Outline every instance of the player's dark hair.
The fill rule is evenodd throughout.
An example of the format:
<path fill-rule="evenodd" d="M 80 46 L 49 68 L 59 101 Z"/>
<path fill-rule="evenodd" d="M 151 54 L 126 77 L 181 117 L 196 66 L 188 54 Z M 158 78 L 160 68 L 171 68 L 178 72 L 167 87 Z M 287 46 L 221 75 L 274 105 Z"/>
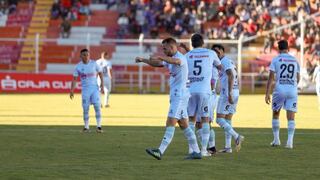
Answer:
<path fill-rule="evenodd" d="M 108 52 L 106 51 L 104 51 L 100 54 L 103 56 L 108 55 Z"/>
<path fill-rule="evenodd" d="M 211 50 L 214 50 L 215 52 L 215 48 L 217 48 L 223 51 L 224 53 L 225 51 L 224 47 L 220 44 L 214 44 L 213 46 L 212 44 Z"/>
<path fill-rule="evenodd" d="M 204 41 L 202 35 L 198 34 L 194 34 L 193 36 L 192 34 L 191 41 L 192 47 L 197 48 L 197 47 L 201 47 L 204 43 Z"/>
<path fill-rule="evenodd" d="M 177 44 L 176 40 L 174 38 L 170 37 L 165 39 L 162 41 L 162 44 Z"/>
<path fill-rule="evenodd" d="M 84 53 L 85 52 L 89 52 L 89 50 L 85 48 L 86 49 L 82 49 L 80 52 L 80 54 Z"/>
<path fill-rule="evenodd" d="M 280 51 L 283 50 L 287 50 L 288 48 L 288 44 L 287 40 L 280 40 L 278 43 L 278 48 Z"/>

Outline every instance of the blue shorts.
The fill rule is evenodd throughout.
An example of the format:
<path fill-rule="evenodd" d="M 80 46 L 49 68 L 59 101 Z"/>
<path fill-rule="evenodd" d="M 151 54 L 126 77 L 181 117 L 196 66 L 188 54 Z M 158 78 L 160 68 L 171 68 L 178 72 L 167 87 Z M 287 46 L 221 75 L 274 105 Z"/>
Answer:
<path fill-rule="evenodd" d="M 168 117 L 178 119 L 178 120 L 183 119 L 187 119 L 188 117 L 187 108 L 188 104 L 189 96 L 188 96 L 184 98 L 180 97 L 171 97 L 170 100 L 170 105 L 169 110 Z"/>
<path fill-rule="evenodd" d="M 90 106 L 92 104 L 100 104 L 100 94 L 98 86 L 93 86 L 91 87 L 82 89 L 82 106 Z"/>
<path fill-rule="evenodd" d="M 211 95 L 208 93 L 209 94 L 203 93 L 191 93 L 191 96 L 189 100 L 188 107 L 188 112 L 189 116 L 193 116 L 192 117 L 196 116 L 205 117 L 209 117 L 209 109 L 210 99 Z"/>
<path fill-rule="evenodd" d="M 297 94 L 295 93 L 285 93 L 277 91 L 274 91 L 272 95 L 272 110 L 275 111 L 279 111 L 283 106 L 283 109 L 295 112 L 297 112 Z"/>
<path fill-rule="evenodd" d="M 228 96 L 222 95 L 220 95 L 217 108 L 217 113 L 219 114 L 223 114 L 225 115 L 230 114 L 234 114 L 236 113 L 236 109 L 238 102 L 239 97 L 239 93 L 238 91 L 236 92 L 234 91 L 233 95 L 233 99 L 234 103 L 232 104 L 230 104 L 228 100 Z"/>

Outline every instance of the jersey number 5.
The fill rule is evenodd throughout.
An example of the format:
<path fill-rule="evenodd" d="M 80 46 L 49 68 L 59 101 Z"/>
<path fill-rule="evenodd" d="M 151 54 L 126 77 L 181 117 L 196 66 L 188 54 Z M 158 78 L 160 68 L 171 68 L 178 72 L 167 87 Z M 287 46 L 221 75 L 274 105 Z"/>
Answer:
<path fill-rule="evenodd" d="M 201 74 L 202 70 L 202 68 L 200 64 L 201 64 L 202 60 L 195 60 L 194 63 L 194 68 L 193 73 L 195 76 L 199 76 Z"/>

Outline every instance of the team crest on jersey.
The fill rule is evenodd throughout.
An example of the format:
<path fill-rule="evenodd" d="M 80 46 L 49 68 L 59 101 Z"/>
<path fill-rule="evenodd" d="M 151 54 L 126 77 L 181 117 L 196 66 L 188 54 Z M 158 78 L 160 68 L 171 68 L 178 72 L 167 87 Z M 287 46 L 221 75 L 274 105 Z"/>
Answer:
<path fill-rule="evenodd" d="M 284 61 L 280 58 L 279 61 L 280 62 Z"/>
<path fill-rule="evenodd" d="M 227 105 L 225 108 L 226 112 L 227 110 L 228 112 L 230 105 Z"/>
<path fill-rule="evenodd" d="M 190 55 L 189 58 L 192 59 L 193 57 L 193 55 Z"/>

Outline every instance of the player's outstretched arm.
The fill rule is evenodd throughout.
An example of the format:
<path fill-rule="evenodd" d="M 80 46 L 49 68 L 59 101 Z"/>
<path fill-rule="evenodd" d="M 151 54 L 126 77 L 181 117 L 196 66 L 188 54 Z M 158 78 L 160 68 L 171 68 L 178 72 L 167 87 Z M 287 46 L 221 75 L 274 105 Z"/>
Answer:
<path fill-rule="evenodd" d="M 163 65 L 161 61 L 156 59 L 152 59 L 152 57 L 149 58 L 151 59 L 148 59 L 140 57 L 136 57 L 135 60 L 136 63 L 138 63 L 142 62 L 151 66 L 156 67 L 163 67 Z"/>
<path fill-rule="evenodd" d="M 270 71 L 268 80 L 266 90 L 265 96 L 265 100 L 266 104 L 270 104 L 271 100 L 270 98 L 271 86 L 273 82 L 274 78 L 274 72 Z"/>
<path fill-rule="evenodd" d="M 151 59 L 157 60 L 162 61 L 163 61 L 169 64 L 180 65 L 181 65 L 181 60 L 176 58 L 174 58 L 167 56 L 151 56 L 150 60 Z"/>
<path fill-rule="evenodd" d="M 77 77 L 73 77 L 72 84 L 71 85 L 70 94 L 69 94 L 71 101 L 74 97 L 74 91 L 77 79 Z"/>

